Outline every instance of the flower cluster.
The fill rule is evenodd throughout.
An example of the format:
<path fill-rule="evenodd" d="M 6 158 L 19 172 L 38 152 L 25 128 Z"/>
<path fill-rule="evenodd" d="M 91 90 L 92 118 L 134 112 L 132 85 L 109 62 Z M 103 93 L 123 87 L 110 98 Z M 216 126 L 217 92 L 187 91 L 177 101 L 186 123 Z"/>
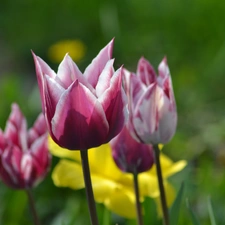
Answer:
<path fill-rule="evenodd" d="M 112 40 L 97 55 L 83 73 L 79 69 L 70 56 L 66 54 L 56 73 L 39 57 L 32 52 L 34 60 L 43 113 L 37 119 L 32 128 L 27 130 L 26 120 L 16 103 L 12 105 L 12 111 L 7 122 L 5 131 L 0 130 L 0 179 L 11 188 L 28 190 L 38 184 L 46 175 L 49 169 L 51 158 L 48 147 L 52 154 L 62 158 L 53 170 L 52 176 L 54 184 L 59 187 L 69 187 L 73 189 L 85 188 L 88 200 L 90 216 L 93 225 L 97 225 L 98 221 L 94 201 L 102 203 L 110 210 L 124 217 L 131 218 L 137 217 L 139 225 L 142 225 L 142 215 L 141 204 L 147 196 L 155 199 L 158 204 L 161 198 L 159 212 L 164 216 L 165 225 L 169 224 L 167 205 L 171 205 L 175 196 L 173 186 L 169 183 L 167 178 L 185 167 L 186 161 L 173 162 L 159 150 L 159 144 L 167 144 L 175 134 L 177 121 L 176 106 L 170 73 L 166 58 L 158 66 L 158 76 L 149 62 L 143 56 L 138 63 L 136 74 L 122 67 L 114 71 L 112 55 L 114 40 Z M 37 221 L 36 214 L 34 213 L 35 222 Z"/>
<path fill-rule="evenodd" d="M 6 127 L 4 132 L 0 129 L 0 178 L 10 187 L 16 189 L 28 189 L 33 187 L 39 183 L 46 175 L 48 171 L 51 161 L 51 157 L 48 151 L 47 138 L 47 129 L 44 117 L 41 113 L 32 127 L 28 131 L 26 121 L 17 104 L 12 104 L 12 111 L 7 122 Z"/>

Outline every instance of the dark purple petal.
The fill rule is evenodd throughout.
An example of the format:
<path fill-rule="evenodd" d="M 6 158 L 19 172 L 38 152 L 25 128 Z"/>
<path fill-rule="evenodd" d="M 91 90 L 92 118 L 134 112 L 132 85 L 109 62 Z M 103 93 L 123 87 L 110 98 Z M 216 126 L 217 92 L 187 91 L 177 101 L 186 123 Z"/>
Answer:
<path fill-rule="evenodd" d="M 107 122 L 104 111 L 101 105 L 98 101 L 96 97 L 91 93 L 89 89 L 77 81 L 72 84 L 69 89 L 65 91 L 57 105 L 56 111 L 51 123 L 52 123 L 52 132 L 56 139 L 57 144 L 63 147 L 73 150 L 85 149 L 98 146 L 106 142 L 106 138 L 108 134 L 109 128 L 108 122 Z"/>
<path fill-rule="evenodd" d="M 117 165 L 122 171 L 127 172 L 135 173 L 138 172 L 138 173 L 143 172 L 149 170 L 152 166 L 154 162 L 153 151 L 152 145 L 148 145 L 138 142 L 134 139 L 133 139 L 128 130 L 126 126 L 124 126 L 123 130 L 113 139 L 112 139 L 110 143 L 112 148 L 112 154 L 115 161 Z"/>

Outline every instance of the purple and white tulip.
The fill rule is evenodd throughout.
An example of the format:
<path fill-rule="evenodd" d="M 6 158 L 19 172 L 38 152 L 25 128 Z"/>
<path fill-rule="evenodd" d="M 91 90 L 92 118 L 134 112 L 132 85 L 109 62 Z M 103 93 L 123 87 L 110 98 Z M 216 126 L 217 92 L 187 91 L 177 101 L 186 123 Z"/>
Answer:
<path fill-rule="evenodd" d="M 49 169 L 51 161 L 51 156 L 48 151 L 47 138 L 47 129 L 44 116 L 40 114 L 33 126 L 33 127 L 27 130 L 27 122 L 19 108 L 18 104 L 12 104 L 12 111 L 7 122 L 6 127 L 4 133 L 0 128 L 0 177 L 5 184 L 12 188 L 17 189 L 27 189 L 36 186 L 39 182 L 43 180 L 47 173 Z"/>
<path fill-rule="evenodd" d="M 128 97 L 128 105 L 130 114 L 129 119 L 129 128 L 135 138 L 144 143 L 150 143 L 154 145 L 160 143 L 164 144 L 170 141 L 176 131 L 177 117 L 176 105 L 173 90 L 171 78 L 169 69 L 166 58 L 163 59 L 158 68 L 159 75 L 157 76 L 152 66 L 146 59 L 142 57 L 139 61 L 136 74 L 130 72 L 124 69 L 123 71 L 125 76 L 125 87 Z"/>
<path fill-rule="evenodd" d="M 59 66 L 57 74 L 40 58 L 33 54 L 36 68 L 36 72 L 41 98 L 43 112 L 46 118 L 48 129 L 53 140 L 60 146 L 72 150 L 81 150 L 99 146 L 109 141 L 120 132 L 124 124 L 125 116 L 125 94 L 122 88 L 122 69 L 120 68 L 115 73 L 113 66 L 114 59 L 111 59 L 113 46 L 113 39 L 108 45 L 101 50 L 97 56 L 86 69 L 82 75 L 77 66 L 72 60 L 68 54 L 64 58 Z"/>

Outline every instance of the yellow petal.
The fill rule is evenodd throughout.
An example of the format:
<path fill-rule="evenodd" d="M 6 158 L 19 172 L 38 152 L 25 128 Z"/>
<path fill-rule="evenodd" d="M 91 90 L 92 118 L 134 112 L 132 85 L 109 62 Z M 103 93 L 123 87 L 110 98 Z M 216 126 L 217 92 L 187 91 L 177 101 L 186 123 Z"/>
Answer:
<path fill-rule="evenodd" d="M 82 169 L 80 164 L 78 163 L 67 160 L 60 160 L 60 161 L 56 166 L 53 171 L 52 176 L 53 181 L 56 186 L 63 187 L 68 187 L 72 189 L 79 189 L 84 188 L 84 183 Z"/>
<path fill-rule="evenodd" d="M 98 176 L 95 174 L 96 175 L 92 175 L 91 180 L 92 178 L 92 183 L 95 199 L 98 203 L 103 203 L 107 197 L 108 198 L 111 195 L 113 191 L 121 185 L 117 183 L 112 180 L 104 178 L 105 177 Z"/>
<path fill-rule="evenodd" d="M 173 163 L 173 165 L 163 171 L 163 177 L 166 178 L 180 171 L 187 165 L 187 161 L 183 160 L 181 160 L 175 163 Z"/>
<path fill-rule="evenodd" d="M 81 161 L 80 156 L 80 152 L 78 151 L 72 151 L 61 147 L 54 142 L 50 136 L 49 135 L 48 144 L 50 153 L 55 156 L 62 158 L 66 158 L 71 159 L 78 161 Z"/>
<path fill-rule="evenodd" d="M 182 170 L 187 164 L 187 163 L 185 160 L 181 160 L 177 162 L 174 163 L 170 158 L 165 155 L 161 153 L 160 156 L 160 161 L 162 173 L 163 177 L 166 178 Z M 153 166 L 148 172 L 149 174 L 153 176 L 157 176 L 156 170 L 156 166 L 154 164 Z"/>
<path fill-rule="evenodd" d="M 115 189 L 105 200 L 104 203 L 107 208 L 113 212 L 123 217 L 132 219 L 136 217 L 135 202 L 135 198 L 133 193 L 128 190 L 124 188 L 117 188 L 119 189 Z"/>
<path fill-rule="evenodd" d="M 157 177 L 151 175 L 151 174 L 144 172 L 146 173 L 143 173 L 139 174 L 139 185 L 141 196 L 148 196 L 154 198 L 158 197 L 159 195 L 158 182 Z"/>

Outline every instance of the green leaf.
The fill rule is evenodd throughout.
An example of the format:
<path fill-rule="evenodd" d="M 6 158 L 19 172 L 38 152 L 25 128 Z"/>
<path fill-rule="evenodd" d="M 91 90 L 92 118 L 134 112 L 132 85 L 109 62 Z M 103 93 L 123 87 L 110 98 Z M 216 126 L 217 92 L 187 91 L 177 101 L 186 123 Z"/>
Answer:
<path fill-rule="evenodd" d="M 144 224 L 152 224 L 156 225 L 161 224 L 161 220 L 159 218 L 157 214 L 157 209 L 155 201 L 151 198 L 150 197 L 146 197 L 144 203 L 143 201 L 144 214 L 143 218 Z"/>
<path fill-rule="evenodd" d="M 170 224 L 176 225 L 178 224 L 179 214 L 181 206 L 182 196 L 183 198 L 184 187 L 184 183 L 182 183 L 180 189 L 174 202 L 170 209 Z"/>
<path fill-rule="evenodd" d="M 216 225 L 216 222 L 213 210 L 211 201 L 210 197 L 208 197 L 207 206 L 208 204 L 209 218 L 210 216 L 211 225 Z"/>
<path fill-rule="evenodd" d="M 110 225 L 111 216 L 111 212 L 105 207 L 104 208 L 102 221 L 102 225 Z"/>
<path fill-rule="evenodd" d="M 190 206 L 189 203 L 188 198 L 186 201 L 186 205 L 188 209 L 191 216 L 192 224 L 195 225 L 200 225 L 200 223 L 193 211 Z"/>

